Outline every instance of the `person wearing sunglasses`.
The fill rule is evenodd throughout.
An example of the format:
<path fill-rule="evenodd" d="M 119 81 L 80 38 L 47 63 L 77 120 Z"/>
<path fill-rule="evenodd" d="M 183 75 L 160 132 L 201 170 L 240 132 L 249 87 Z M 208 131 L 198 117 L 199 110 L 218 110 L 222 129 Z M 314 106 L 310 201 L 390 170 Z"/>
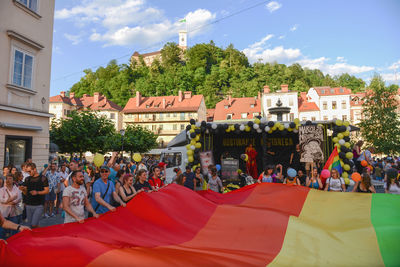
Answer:
<path fill-rule="evenodd" d="M 117 209 L 110 204 L 113 197 L 115 202 L 120 203 L 121 206 L 125 207 L 126 203 L 122 201 L 116 192 L 115 187 L 113 182 L 109 180 L 110 170 L 108 166 L 102 166 L 100 169 L 100 179 L 96 180 L 93 185 L 93 194 L 91 203 L 95 213 L 100 214 L 105 213 L 109 211 L 114 211 Z"/>

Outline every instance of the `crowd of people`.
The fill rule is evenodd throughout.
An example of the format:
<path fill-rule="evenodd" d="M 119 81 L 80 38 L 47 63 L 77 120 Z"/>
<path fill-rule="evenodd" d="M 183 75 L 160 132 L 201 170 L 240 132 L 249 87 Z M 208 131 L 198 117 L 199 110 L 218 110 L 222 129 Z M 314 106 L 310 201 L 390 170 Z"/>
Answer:
<path fill-rule="evenodd" d="M 22 164 L 20 170 L 14 166 L 5 166 L 0 177 L 0 240 L 9 237 L 19 231 L 39 227 L 39 222 L 43 217 L 48 218 L 61 213 L 65 223 L 74 222 L 83 222 L 86 217 L 93 217 L 98 218 L 100 214 L 110 211 L 115 211 L 118 206 L 125 207 L 128 202 L 141 192 L 154 192 L 165 186 L 166 164 L 151 158 L 144 159 L 140 162 L 135 162 L 118 156 L 116 152 L 110 157 L 106 157 L 102 166 L 96 166 L 88 162 L 85 158 L 73 157 L 68 161 L 62 157 L 52 159 L 50 163 L 45 165 L 43 170 L 39 171 L 34 163 L 30 160 Z M 363 151 L 361 149 L 362 143 L 358 142 L 354 149 L 355 170 L 361 174 L 361 179 L 351 187 L 347 184 L 336 169 L 332 169 L 328 178 L 322 179 L 321 174 L 321 166 L 306 165 L 296 161 L 300 158 L 295 155 L 291 157 L 291 169 L 284 173 L 284 167 L 280 164 L 266 166 L 259 176 L 254 178 L 248 173 L 239 170 L 240 186 L 255 183 L 281 183 L 289 185 L 299 185 L 325 191 L 375 193 L 375 189 L 371 179 L 384 180 L 385 193 L 400 194 L 399 176 L 400 166 L 400 158 L 394 157 L 386 157 L 382 159 L 373 158 L 374 149 L 370 147 Z M 178 168 L 174 169 L 175 176 L 172 182 L 194 191 L 205 190 L 211 190 L 221 194 L 225 189 L 220 178 L 220 171 L 214 164 L 208 167 L 208 173 L 204 174 L 200 167 L 193 169 L 187 166 L 184 171 Z M 368 167 L 362 166 L 361 161 L 367 161 Z"/>

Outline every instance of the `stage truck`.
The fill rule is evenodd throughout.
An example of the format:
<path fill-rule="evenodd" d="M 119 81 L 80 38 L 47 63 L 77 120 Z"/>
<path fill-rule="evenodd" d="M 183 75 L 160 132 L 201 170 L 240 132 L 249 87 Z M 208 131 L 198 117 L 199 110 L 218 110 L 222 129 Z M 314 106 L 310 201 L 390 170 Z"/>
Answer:
<path fill-rule="evenodd" d="M 291 155 L 295 153 L 296 145 L 300 145 L 302 157 L 314 157 L 313 161 L 323 163 L 329 156 L 333 149 L 332 134 L 335 125 L 335 121 L 310 121 L 298 123 L 298 129 L 292 130 L 288 130 L 288 124 L 294 122 L 279 122 L 280 125 L 284 125 L 285 129 L 271 132 L 267 132 L 264 127 L 268 126 L 268 122 L 264 124 L 262 129 L 255 129 L 251 126 L 253 121 L 247 122 L 219 123 L 203 123 L 204 130 L 196 132 L 200 137 L 197 142 L 201 143 L 201 147 L 194 149 L 193 161 L 189 162 L 189 156 L 187 155 L 188 147 L 191 141 L 187 133 L 187 129 L 183 131 L 173 139 L 161 153 L 161 160 L 167 164 L 166 175 L 166 182 L 171 183 L 175 176 L 174 168 L 179 168 L 184 172 L 187 165 L 193 166 L 200 164 L 203 174 L 207 174 L 209 164 L 218 165 L 221 169 L 221 178 L 224 183 L 239 182 L 239 177 L 238 170 L 247 171 L 246 163 L 245 159 L 246 149 L 251 144 L 257 153 L 255 158 L 258 176 L 267 165 L 271 165 L 282 164 L 284 174 L 290 165 L 290 161 Z M 350 125 L 350 131 L 357 131 L 360 129 Z M 247 126 L 244 131 L 242 125 Z M 230 127 L 231 131 L 225 131 Z"/>

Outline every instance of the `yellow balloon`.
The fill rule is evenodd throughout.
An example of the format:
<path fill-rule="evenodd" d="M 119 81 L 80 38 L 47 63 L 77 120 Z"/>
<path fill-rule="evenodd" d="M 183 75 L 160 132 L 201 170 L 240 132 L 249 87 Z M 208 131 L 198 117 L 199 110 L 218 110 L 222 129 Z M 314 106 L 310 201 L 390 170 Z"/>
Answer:
<path fill-rule="evenodd" d="M 344 145 L 345 147 L 350 148 L 351 144 L 348 142 L 347 141 Z"/>
<path fill-rule="evenodd" d="M 193 150 L 187 150 L 187 154 L 188 156 L 192 156 L 193 154 Z"/>
<path fill-rule="evenodd" d="M 350 179 L 348 178 L 344 178 L 345 184 L 348 185 L 350 184 Z"/>
<path fill-rule="evenodd" d="M 343 124 L 344 126 L 348 127 L 350 124 L 350 122 L 348 121 L 344 121 Z"/>
<path fill-rule="evenodd" d="M 258 119 L 255 119 L 254 123 L 259 124 L 260 124 L 261 120 L 260 122 L 260 119 L 256 118 Z"/>
<path fill-rule="evenodd" d="M 198 134 L 194 139 L 195 141 L 199 141 L 200 140 L 200 136 Z"/>
<path fill-rule="evenodd" d="M 342 133 L 338 133 L 340 134 L 337 134 L 337 137 L 340 141 L 340 139 L 344 139 L 342 138 L 344 137 Z"/>
<path fill-rule="evenodd" d="M 190 145 L 195 145 L 196 144 L 196 140 L 192 139 L 190 143 L 192 144 Z"/>
<path fill-rule="evenodd" d="M 349 176 L 347 172 L 343 172 L 342 175 L 343 178 L 348 178 Z"/>
<path fill-rule="evenodd" d="M 245 127 L 245 131 L 248 132 L 252 129 L 247 125 Z"/>
<path fill-rule="evenodd" d="M 93 159 L 94 164 L 98 167 L 102 166 L 104 162 L 104 156 L 102 154 L 96 153 L 94 157 L 94 161 Z"/>
<path fill-rule="evenodd" d="M 282 131 L 286 128 L 282 125 L 280 125 L 279 128 L 280 131 Z"/>
<path fill-rule="evenodd" d="M 289 127 L 287 130 L 290 132 L 294 131 L 293 130 L 293 129 Z"/>
<path fill-rule="evenodd" d="M 274 133 L 273 132 L 273 130 L 271 129 L 267 132 L 270 134 Z"/>
<path fill-rule="evenodd" d="M 190 133 L 194 133 L 195 131 L 195 129 L 191 128 L 193 129 L 189 130 Z"/>
<path fill-rule="evenodd" d="M 191 129 L 195 130 L 194 129 L 197 127 L 195 125 L 191 125 Z"/>
<path fill-rule="evenodd" d="M 186 149 L 189 150 L 190 150 L 191 146 L 191 144 L 187 144 L 189 145 L 186 145 Z"/>
<path fill-rule="evenodd" d="M 353 153 L 351 152 L 347 152 L 346 155 L 347 160 L 348 159 L 352 159 L 353 157 Z"/>
<path fill-rule="evenodd" d="M 335 143 L 338 143 L 339 139 L 338 137 L 334 137 L 333 139 L 332 137 L 332 141 Z"/>
<path fill-rule="evenodd" d="M 245 159 L 246 163 L 248 160 L 248 156 L 249 155 L 245 154 Z"/>
<path fill-rule="evenodd" d="M 281 124 L 280 122 L 276 122 L 274 126 L 277 128 L 278 128 L 282 125 Z"/>
<path fill-rule="evenodd" d="M 296 124 L 299 124 L 300 122 L 300 121 L 297 117 L 296 120 L 295 118 L 293 122 Z"/>
<path fill-rule="evenodd" d="M 188 159 L 189 162 L 193 162 L 194 160 L 193 156 L 189 156 Z"/>
<path fill-rule="evenodd" d="M 140 162 L 142 159 L 141 155 L 139 153 L 135 153 L 133 156 L 133 160 L 136 162 Z"/>
<path fill-rule="evenodd" d="M 296 130 L 298 130 L 300 125 L 301 124 L 296 124 Z"/>
<path fill-rule="evenodd" d="M 347 129 L 344 133 L 343 131 L 343 135 L 345 136 L 349 136 L 350 134 L 350 133 Z"/>
<path fill-rule="evenodd" d="M 336 125 L 338 126 L 342 126 L 343 125 L 343 121 L 338 119 L 337 121 L 336 119 Z"/>
<path fill-rule="evenodd" d="M 351 165 L 346 164 L 345 163 L 343 167 L 345 171 L 349 171 L 351 167 L 349 166 Z"/>
<path fill-rule="evenodd" d="M 202 144 L 201 146 L 201 143 L 197 142 L 195 145 L 196 148 L 201 148 Z"/>
<path fill-rule="evenodd" d="M 275 131 L 277 128 L 275 125 L 270 129 L 273 131 Z"/>

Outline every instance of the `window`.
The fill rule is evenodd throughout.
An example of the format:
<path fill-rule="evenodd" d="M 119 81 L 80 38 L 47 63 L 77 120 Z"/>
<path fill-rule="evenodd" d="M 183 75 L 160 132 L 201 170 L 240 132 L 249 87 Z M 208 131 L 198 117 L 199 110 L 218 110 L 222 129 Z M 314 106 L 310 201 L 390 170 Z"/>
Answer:
<path fill-rule="evenodd" d="M 337 105 L 336 101 L 332 101 L 332 109 L 335 110 L 337 109 Z"/>
<path fill-rule="evenodd" d="M 269 107 L 271 106 L 271 99 L 267 99 L 267 105 L 266 103 L 267 107 Z"/>
<path fill-rule="evenodd" d="M 115 118 L 115 113 L 110 113 L 110 119 L 114 120 Z"/>
<path fill-rule="evenodd" d="M 290 113 L 289 117 L 290 115 L 290 121 L 294 121 L 294 113 Z"/>
<path fill-rule="evenodd" d="M 340 88 L 339 92 L 340 90 L 340 93 L 344 93 L 344 92 L 343 88 Z"/>
<path fill-rule="evenodd" d="M 181 130 L 184 130 L 185 129 L 185 125 L 183 124 L 181 124 L 180 127 Z"/>
<path fill-rule="evenodd" d="M 68 110 L 64 109 L 64 115 L 67 115 L 67 111 Z"/>
<path fill-rule="evenodd" d="M 177 113 L 173 113 L 173 117 L 177 118 L 175 117 L 177 117 Z"/>
<path fill-rule="evenodd" d="M 335 94 L 335 90 L 334 89 L 330 89 L 330 93 L 333 94 Z"/>
<path fill-rule="evenodd" d="M 316 121 L 316 117 L 312 117 L 311 119 L 312 121 Z"/>
<path fill-rule="evenodd" d="M 185 113 L 183 112 L 180 113 L 180 118 L 181 120 L 185 120 Z"/>
<path fill-rule="evenodd" d="M 327 103 L 325 100 L 323 103 L 323 110 L 327 110 L 328 108 L 327 107 Z"/>
<path fill-rule="evenodd" d="M 242 119 L 246 119 L 247 117 L 247 113 L 241 113 L 241 117 Z"/>
<path fill-rule="evenodd" d="M 2 166 L 13 165 L 19 167 L 22 163 L 26 161 L 27 159 L 32 157 L 32 137 L 20 136 L 11 136 L 5 135 L 5 152 L 4 165 Z"/>
<path fill-rule="evenodd" d="M 15 49 L 14 50 L 13 61 L 12 80 L 12 84 L 23 87 L 27 88 L 32 89 L 33 66 L 33 61 L 34 57 L 33 56 L 19 50 Z"/>
<path fill-rule="evenodd" d="M 255 106 L 256 105 L 252 104 L 251 103 L 250 108 L 254 108 Z"/>
<path fill-rule="evenodd" d="M 182 162 L 182 155 L 179 151 L 178 153 L 163 153 L 161 156 L 162 160 L 167 163 L 167 168 L 180 167 L 180 166 Z"/>
<path fill-rule="evenodd" d="M 166 116 L 168 119 L 170 117 L 170 113 L 167 113 Z"/>
<path fill-rule="evenodd" d="M 325 90 L 323 88 L 321 91 L 321 94 L 325 94 Z"/>
<path fill-rule="evenodd" d="M 175 130 L 176 132 L 177 128 L 177 124 L 173 124 L 173 130 Z"/>
<path fill-rule="evenodd" d="M 227 120 L 231 120 L 232 118 L 232 114 L 227 114 L 226 119 Z"/>
<path fill-rule="evenodd" d="M 342 118 L 343 121 L 346 121 L 347 119 L 347 115 L 343 115 Z"/>
<path fill-rule="evenodd" d="M 24 5 L 30 9 L 36 12 L 37 12 L 38 2 L 37 4 L 38 0 L 18 0 L 16 1 Z"/>
<path fill-rule="evenodd" d="M 161 125 L 163 124 L 159 125 L 159 130 L 163 130 L 163 125 Z"/>
<path fill-rule="evenodd" d="M 149 114 L 145 114 L 145 118 L 149 118 Z"/>
<path fill-rule="evenodd" d="M 227 105 L 225 105 L 224 108 L 227 109 L 230 107 Z"/>
<path fill-rule="evenodd" d="M 323 118 L 324 121 L 327 121 L 328 119 L 327 115 L 326 117 L 325 115 Z"/>
<path fill-rule="evenodd" d="M 289 98 L 289 106 L 293 106 L 293 98 Z"/>
<path fill-rule="evenodd" d="M 159 120 L 163 120 L 164 119 L 164 115 L 165 114 L 161 113 L 159 115 Z"/>
<path fill-rule="evenodd" d="M 156 125 L 152 125 L 152 131 L 155 131 L 156 129 Z"/>
<path fill-rule="evenodd" d="M 346 102 L 344 99 L 341 104 L 342 108 L 342 109 L 346 109 L 347 107 Z"/>

